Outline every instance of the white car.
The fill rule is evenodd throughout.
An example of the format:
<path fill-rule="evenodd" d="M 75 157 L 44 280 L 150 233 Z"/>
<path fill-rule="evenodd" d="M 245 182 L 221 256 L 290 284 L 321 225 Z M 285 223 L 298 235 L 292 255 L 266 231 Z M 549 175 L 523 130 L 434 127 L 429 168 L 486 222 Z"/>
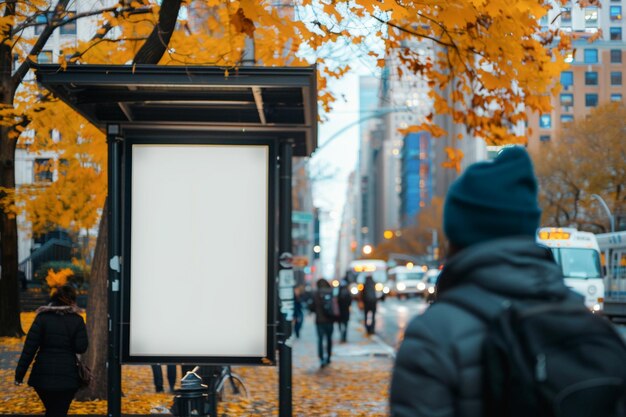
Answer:
<path fill-rule="evenodd" d="M 390 294 L 398 297 L 399 298 L 406 298 L 410 296 L 415 296 L 422 295 L 423 290 L 422 285 L 423 285 L 422 280 L 425 274 L 424 268 L 417 266 L 412 267 L 400 266 L 390 269 L 388 273 L 389 277 L 388 285 Z"/>

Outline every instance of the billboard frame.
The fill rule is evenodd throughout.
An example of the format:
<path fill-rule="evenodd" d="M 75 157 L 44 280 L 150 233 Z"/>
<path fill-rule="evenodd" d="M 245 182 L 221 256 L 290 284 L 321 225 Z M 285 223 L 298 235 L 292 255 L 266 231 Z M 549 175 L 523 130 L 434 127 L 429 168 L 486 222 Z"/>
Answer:
<path fill-rule="evenodd" d="M 121 302 L 122 317 L 121 324 L 121 364 L 152 364 L 156 363 L 171 364 L 196 364 L 275 365 L 276 339 L 276 287 L 275 278 L 277 274 L 276 257 L 277 233 L 277 172 L 276 165 L 278 145 L 276 140 L 249 134 L 243 135 L 221 132 L 217 133 L 203 132 L 164 132 L 145 134 L 138 132 L 133 134 L 132 129 L 124 133 L 120 165 L 122 169 L 122 221 L 123 239 L 122 256 L 124 260 L 121 270 L 122 275 Z M 187 145 L 262 146 L 268 148 L 268 161 L 267 215 L 266 224 L 267 235 L 266 254 L 267 263 L 266 280 L 266 318 L 265 322 L 266 352 L 265 356 L 189 356 L 155 355 L 143 356 L 130 354 L 130 336 L 131 284 L 131 266 L 132 258 L 131 247 L 132 215 L 132 145 L 166 145 L 183 146 Z"/>

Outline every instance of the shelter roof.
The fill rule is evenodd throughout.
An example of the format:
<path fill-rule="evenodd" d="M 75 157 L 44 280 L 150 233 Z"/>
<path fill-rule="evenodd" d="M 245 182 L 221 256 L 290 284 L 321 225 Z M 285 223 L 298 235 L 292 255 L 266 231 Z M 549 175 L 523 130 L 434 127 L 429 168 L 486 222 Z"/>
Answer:
<path fill-rule="evenodd" d="M 36 65 L 37 78 L 40 83 L 105 132 L 107 124 L 118 124 L 123 129 L 164 130 L 174 128 L 184 130 L 203 130 L 231 132 L 257 132 L 267 135 L 294 140 L 294 156 L 309 156 L 317 146 L 317 92 L 315 67 L 243 67 L 226 71 L 224 67 L 139 65 L 131 66 L 107 65 L 69 65 L 64 69 L 58 65 Z"/>

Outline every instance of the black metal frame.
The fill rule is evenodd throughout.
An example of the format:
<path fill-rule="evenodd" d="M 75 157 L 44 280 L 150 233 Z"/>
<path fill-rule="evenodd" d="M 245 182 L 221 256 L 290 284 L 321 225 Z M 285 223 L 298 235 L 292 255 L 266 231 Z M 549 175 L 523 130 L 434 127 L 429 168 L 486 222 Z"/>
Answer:
<path fill-rule="evenodd" d="M 124 176 L 122 187 L 122 222 L 123 238 L 122 299 L 121 344 L 121 363 L 157 363 L 192 364 L 242 364 L 275 365 L 276 337 L 276 291 L 275 278 L 277 274 L 277 257 L 278 195 L 277 166 L 276 162 L 278 145 L 275 139 L 267 136 L 263 137 L 249 133 L 219 132 L 152 131 L 134 132 L 130 129 L 124 132 L 124 142 L 121 160 Z M 268 208 L 267 230 L 268 234 L 267 257 L 267 303 L 266 332 L 267 336 L 266 357 L 190 356 L 130 356 L 129 346 L 130 324 L 130 299 L 131 227 L 132 155 L 132 146 L 136 144 L 215 145 L 247 145 L 268 147 Z"/>

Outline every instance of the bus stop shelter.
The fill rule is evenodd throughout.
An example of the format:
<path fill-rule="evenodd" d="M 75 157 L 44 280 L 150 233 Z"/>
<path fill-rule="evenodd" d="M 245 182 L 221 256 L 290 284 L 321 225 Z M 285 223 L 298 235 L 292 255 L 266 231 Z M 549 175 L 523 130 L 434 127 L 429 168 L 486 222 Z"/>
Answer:
<path fill-rule="evenodd" d="M 109 417 L 121 415 L 121 367 L 122 363 L 252 364 L 274 364 L 276 349 L 279 353 L 279 416 L 291 416 L 291 321 L 293 314 L 293 274 L 291 270 L 291 156 L 309 156 L 317 146 L 317 92 L 315 67 L 245 67 L 227 70 L 219 67 L 72 65 L 62 68 L 57 65 L 41 65 L 36 67 L 37 81 L 107 134 L 108 147 L 109 296 L 108 373 Z"/>

